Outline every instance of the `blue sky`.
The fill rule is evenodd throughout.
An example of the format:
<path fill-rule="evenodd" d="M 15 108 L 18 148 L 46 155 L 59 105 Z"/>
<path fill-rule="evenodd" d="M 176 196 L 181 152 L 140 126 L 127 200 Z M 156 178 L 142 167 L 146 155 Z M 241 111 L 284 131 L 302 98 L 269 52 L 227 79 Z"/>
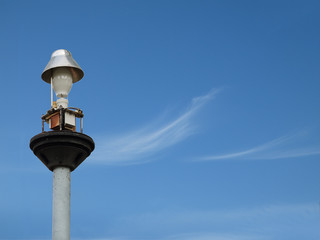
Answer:
<path fill-rule="evenodd" d="M 81 108 L 85 112 L 84 131 L 96 141 L 96 150 L 72 175 L 71 222 L 71 238 L 75 240 L 295 240 L 305 239 L 315 240 L 320 238 L 320 178 L 319 95 L 320 18 L 318 1 L 0 1 L 0 68 L 2 88 L 0 99 L 2 108 L 1 129 L 2 156 L 0 160 L 0 240 L 46 240 L 51 238 L 52 173 L 35 157 L 29 148 L 29 139 L 41 131 L 41 115 L 50 108 L 50 86 L 41 80 L 41 74 L 55 49 L 68 49 L 85 72 L 83 80 L 74 84 L 69 96 L 69 105 Z"/>

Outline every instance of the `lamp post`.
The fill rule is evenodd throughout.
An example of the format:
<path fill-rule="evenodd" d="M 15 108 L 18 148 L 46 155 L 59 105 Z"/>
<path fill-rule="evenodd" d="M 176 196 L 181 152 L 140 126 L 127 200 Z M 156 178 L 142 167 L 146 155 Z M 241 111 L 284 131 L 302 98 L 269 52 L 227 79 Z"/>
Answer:
<path fill-rule="evenodd" d="M 50 59 L 41 76 L 43 80 L 51 85 L 51 107 L 46 114 L 42 116 L 42 132 L 33 137 L 30 141 L 30 148 L 34 153 L 45 165 L 49 170 L 53 171 L 53 197 L 52 240 L 70 240 L 70 205 L 71 183 L 71 172 L 77 168 L 91 153 L 94 149 L 95 144 L 91 137 L 83 134 L 83 111 L 77 108 L 68 107 L 68 95 L 71 89 L 72 84 L 82 79 L 84 75 L 82 70 L 72 57 L 71 53 L 63 49 L 54 51 Z M 80 132 L 76 132 L 76 118 L 80 118 L 81 123 Z M 44 122 L 49 124 L 50 131 L 44 131 Z M 53 101 L 53 88 L 58 100 Z"/>

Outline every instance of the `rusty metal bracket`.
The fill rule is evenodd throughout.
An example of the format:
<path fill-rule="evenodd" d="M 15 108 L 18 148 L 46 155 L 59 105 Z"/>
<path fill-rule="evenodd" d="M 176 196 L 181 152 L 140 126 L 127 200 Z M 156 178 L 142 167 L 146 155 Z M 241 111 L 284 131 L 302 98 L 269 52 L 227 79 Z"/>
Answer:
<path fill-rule="evenodd" d="M 52 122 L 53 117 L 59 114 L 59 122 L 58 129 L 55 129 L 51 128 L 55 131 L 61 131 L 65 130 L 65 114 L 68 113 L 76 117 L 76 118 L 80 118 L 80 132 L 83 133 L 83 119 L 84 115 L 82 110 L 78 108 L 73 107 L 63 108 L 59 107 L 61 108 L 52 108 L 49 110 L 48 110 L 46 114 L 41 116 L 42 122 L 42 132 L 44 132 L 44 122 L 48 123 L 49 125 L 49 120 L 51 120 Z M 75 130 L 76 129 L 72 130 L 75 131 Z"/>

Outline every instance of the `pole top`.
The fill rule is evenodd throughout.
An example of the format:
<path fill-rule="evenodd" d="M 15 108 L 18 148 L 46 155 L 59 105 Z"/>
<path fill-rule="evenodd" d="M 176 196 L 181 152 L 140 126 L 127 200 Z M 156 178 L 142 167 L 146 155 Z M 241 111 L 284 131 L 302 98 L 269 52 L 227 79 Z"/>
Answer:
<path fill-rule="evenodd" d="M 30 141 L 30 147 L 33 152 L 46 166 L 49 170 L 53 171 L 57 167 L 68 167 L 72 171 L 78 167 L 91 153 L 95 149 L 95 144 L 92 138 L 87 135 L 80 133 L 69 131 L 55 131 L 43 132 L 33 137 Z"/>

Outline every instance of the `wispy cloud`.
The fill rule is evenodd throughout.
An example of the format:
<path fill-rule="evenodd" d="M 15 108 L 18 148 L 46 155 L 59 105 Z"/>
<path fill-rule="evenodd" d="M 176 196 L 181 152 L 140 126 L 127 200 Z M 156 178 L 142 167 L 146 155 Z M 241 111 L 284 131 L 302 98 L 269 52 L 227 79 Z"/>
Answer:
<path fill-rule="evenodd" d="M 228 234 L 221 234 L 206 232 L 201 232 L 197 233 L 189 233 L 177 234 L 158 238 L 154 237 L 153 240 L 265 240 L 265 238 L 260 236 L 254 235 L 250 235 Z M 119 237 L 115 238 L 100 238 L 94 239 L 90 238 L 90 240 L 137 240 L 146 239 L 145 237 L 140 238 L 128 237 Z M 74 238 L 74 240 L 89 240 L 88 238 Z M 45 239 L 40 239 L 43 240 Z"/>
<path fill-rule="evenodd" d="M 265 205 L 245 208 L 227 209 L 205 210 L 206 211 L 198 210 L 164 210 L 156 212 L 145 213 L 138 215 L 128 216 L 121 219 L 121 222 L 132 225 L 135 227 L 143 226 L 152 228 L 154 226 L 160 225 L 164 228 L 172 226 L 178 227 L 183 226 L 183 227 L 192 226 L 213 227 L 226 226 L 227 223 L 233 223 L 237 224 L 241 222 L 242 225 L 250 224 L 272 220 L 272 221 L 277 218 L 281 221 L 280 217 L 286 218 L 290 216 L 292 221 L 299 218 L 314 218 L 320 221 L 320 207 L 318 203 L 304 203 L 300 204 L 283 204 Z"/>
<path fill-rule="evenodd" d="M 256 235 L 252 235 L 232 234 L 221 234 L 206 232 L 202 232 L 198 233 L 191 233 L 179 234 L 171 236 L 161 239 L 162 240 L 261 240 L 266 239 L 266 238 Z"/>
<path fill-rule="evenodd" d="M 128 227 L 128 231 L 133 233 L 143 229 L 145 234 L 158 231 L 163 236 L 155 238 L 150 238 L 157 240 L 258 240 L 271 240 L 280 239 L 284 236 L 288 239 L 298 239 L 303 236 L 309 239 L 318 239 L 320 236 L 318 229 L 320 222 L 320 209 L 318 203 L 303 203 L 299 204 L 285 204 L 265 205 L 252 207 L 229 209 L 203 210 L 184 210 L 170 209 L 153 212 L 147 212 L 122 218 L 117 221 L 117 224 L 121 224 Z M 301 224 L 307 222 L 309 224 Z"/>
<path fill-rule="evenodd" d="M 320 208 L 318 203 L 279 204 L 264 205 L 252 207 L 225 209 L 197 210 L 183 210 L 171 209 L 148 212 L 122 217 L 114 221 L 113 229 L 118 229 L 111 236 L 98 238 L 89 238 L 95 240 L 147 240 L 151 239 L 156 240 L 266 240 L 289 239 L 307 239 L 314 240 L 319 239 L 320 235 L 318 228 L 320 221 Z M 79 240 L 85 240 L 85 238 L 75 238 Z M 117 233 L 124 234 L 119 236 Z"/>
<path fill-rule="evenodd" d="M 106 164 L 121 165 L 127 165 L 143 163 L 149 161 L 150 161 L 150 156 L 164 149 L 172 146 L 180 142 L 196 132 L 196 128 L 192 121 L 192 119 L 202 106 L 215 97 L 215 95 L 221 90 L 217 89 L 212 89 L 208 94 L 193 98 L 187 110 L 177 118 L 160 126 L 151 125 L 135 131 L 116 136 L 100 139 L 92 158 L 93 162 Z M 147 161 L 146 157 L 149 157 Z"/>
<path fill-rule="evenodd" d="M 265 238 L 259 237 L 261 236 L 251 235 L 249 236 L 236 234 L 232 235 L 233 234 L 227 234 L 205 233 L 199 232 L 201 233 L 189 233 L 179 234 L 158 238 L 154 237 L 153 240 L 265 240 Z M 90 240 L 140 240 L 142 239 L 146 240 L 145 236 L 141 238 L 127 237 L 118 237 L 116 238 L 100 238 L 94 239 L 90 238 Z M 89 240 L 88 238 L 72 238 L 75 240 Z M 45 240 L 43 239 L 38 239 L 41 240 Z"/>
<path fill-rule="evenodd" d="M 320 155 L 320 144 L 313 146 L 303 146 L 297 143 L 301 142 L 302 139 L 306 138 L 307 132 L 305 131 L 301 131 L 294 134 L 283 136 L 258 146 L 242 151 L 227 153 L 219 155 L 215 155 L 207 156 L 197 159 L 197 161 L 223 160 L 236 159 L 271 159 L 292 158 L 309 156 L 316 155 Z"/>
<path fill-rule="evenodd" d="M 109 237 L 107 238 L 89 238 L 91 239 L 85 238 L 71 238 L 74 240 L 129 240 L 128 238 L 120 237 L 115 237 L 109 238 Z"/>

